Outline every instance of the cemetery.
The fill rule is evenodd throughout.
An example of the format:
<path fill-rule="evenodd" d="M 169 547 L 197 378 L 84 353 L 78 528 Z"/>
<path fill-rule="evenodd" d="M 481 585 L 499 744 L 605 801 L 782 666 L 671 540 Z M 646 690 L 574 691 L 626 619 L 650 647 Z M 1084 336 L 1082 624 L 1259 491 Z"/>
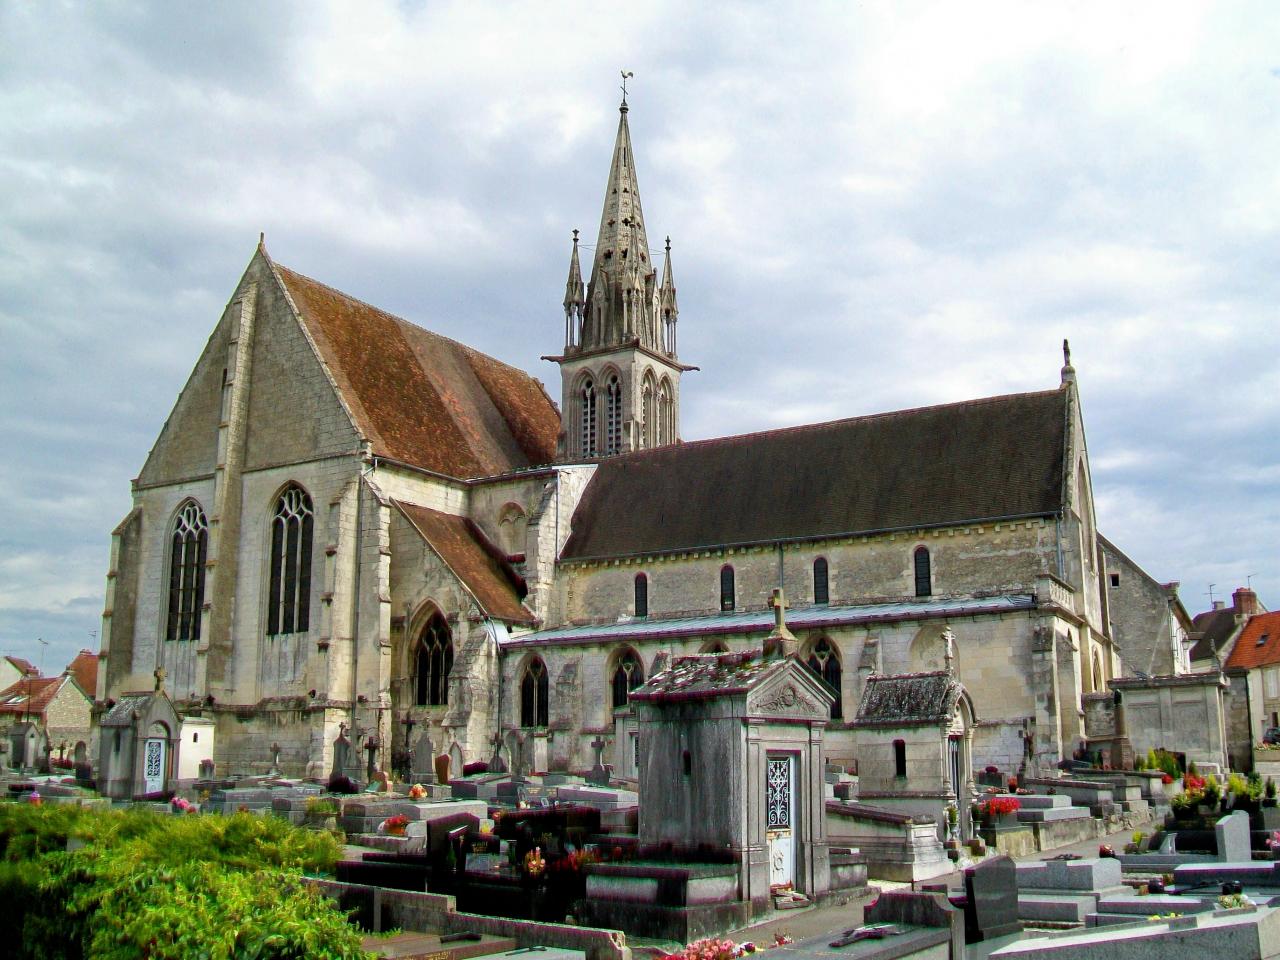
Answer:
<path fill-rule="evenodd" d="M 860 957 L 1138 957 L 1172 945 L 1256 957 L 1275 956 L 1280 939 L 1280 820 L 1274 783 L 1258 774 L 1217 777 L 1154 748 L 1122 769 L 1087 751 L 1056 769 L 972 770 L 968 742 L 978 718 L 948 659 L 940 671 L 870 678 L 855 722 L 861 746 L 857 765 L 829 763 L 823 742 L 834 694 L 798 656 L 778 604 L 774 629 L 758 652 L 681 656 L 630 692 L 627 721 L 639 736 L 634 776 L 617 776 L 598 736 L 590 770 L 541 770 L 535 750 L 495 737 L 489 761 L 464 765 L 459 753 L 436 753 L 424 734 L 397 777 L 378 769 L 341 726 L 323 782 L 280 777 L 277 753 L 267 776 L 217 779 L 207 767 L 181 777 L 182 723 L 157 676 L 155 690 L 120 700 L 102 719 L 103 755 L 97 778 L 41 776 L 30 768 L 4 774 L 0 822 L 6 862 L 63 849 L 94 865 L 96 883 L 117 883 L 105 844 L 134 834 L 129 816 L 175 825 L 174 850 L 200 836 L 220 869 L 307 869 L 283 879 L 295 906 L 322 925 L 332 916 L 376 955 L 461 960 L 538 946 L 590 960 L 624 960 L 640 944 L 659 953 L 807 911 L 829 911 L 836 933 L 772 946 L 782 953 Z M 236 844 L 253 836 L 265 862 L 249 863 Z M 18 883 L 15 905 L 33 889 Z M 32 927 L 33 944 L 50 934 Z"/>

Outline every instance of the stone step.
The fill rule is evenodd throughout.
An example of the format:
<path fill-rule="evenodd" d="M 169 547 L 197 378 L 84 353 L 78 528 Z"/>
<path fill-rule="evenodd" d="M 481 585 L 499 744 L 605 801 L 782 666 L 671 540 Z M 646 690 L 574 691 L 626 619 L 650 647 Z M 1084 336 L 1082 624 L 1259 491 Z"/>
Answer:
<path fill-rule="evenodd" d="M 1091 814 L 1087 808 L 1068 806 L 1042 809 L 1020 810 L 1017 814 L 1017 820 L 1024 823 L 1050 822 L 1083 819 L 1089 818 Z"/>
<path fill-rule="evenodd" d="M 1023 809 L 1045 809 L 1071 806 L 1070 798 L 1064 795 L 1026 795 L 1018 797 Z"/>
<path fill-rule="evenodd" d="M 1094 897 L 1086 895 L 1050 894 L 1019 894 L 1017 915 L 1020 920 L 1047 922 L 1074 923 L 1083 924 L 1087 915 L 1096 910 L 1096 902 Z"/>
<path fill-rule="evenodd" d="M 1136 896 L 1107 897 L 1098 901 L 1096 909 L 1097 914 L 1116 914 L 1146 916 L 1176 912 L 1182 914 L 1208 912 L 1215 908 L 1213 901 L 1203 901 L 1191 897 L 1161 894 L 1151 894 L 1146 896 Z"/>

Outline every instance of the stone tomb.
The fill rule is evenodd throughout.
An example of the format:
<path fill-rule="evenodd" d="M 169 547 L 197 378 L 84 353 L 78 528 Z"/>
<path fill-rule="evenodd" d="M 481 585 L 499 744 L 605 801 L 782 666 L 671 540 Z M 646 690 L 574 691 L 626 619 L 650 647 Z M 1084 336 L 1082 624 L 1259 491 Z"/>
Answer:
<path fill-rule="evenodd" d="M 1001 856 L 964 870 L 965 895 L 964 906 L 966 943 L 974 943 L 1001 937 L 1021 930 L 1018 914 L 1017 868 L 1012 858 Z"/>
<path fill-rule="evenodd" d="M 129 800 L 164 794 L 176 786 L 180 737 L 180 718 L 172 702 L 163 689 L 164 672 L 158 669 L 154 691 L 124 694 L 99 717 L 98 724 L 99 790 L 103 795 L 116 800 Z"/>

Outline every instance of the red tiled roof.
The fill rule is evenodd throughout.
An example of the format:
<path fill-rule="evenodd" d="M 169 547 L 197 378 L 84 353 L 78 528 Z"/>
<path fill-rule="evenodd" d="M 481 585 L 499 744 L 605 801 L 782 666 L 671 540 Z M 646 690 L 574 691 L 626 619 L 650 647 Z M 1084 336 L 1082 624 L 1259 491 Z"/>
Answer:
<path fill-rule="evenodd" d="M 422 506 L 394 501 L 400 510 L 477 600 L 487 615 L 507 622 L 532 623 L 535 619 L 521 603 L 524 592 L 524 583 L 473 522 L 466 518 L 442 513 Z"/>
<path fill-rule="evenodd" d="M 1245 625 L 1237 641 L 1225 666 L 1229 668 L 1237 667 L 1246 669 L 1266 665 L 1280 663 L 1280 612 L 1253 615 Z"/>
<path fill-rule="evenodd" d="M 5 657 L 23 676 L 38 675 L 38 668 L 34 665 L 22 658 L 14 656 L 7 656 Z"/>
<path fill-rule="evenodd" d="M 83 648 L 64 671 L 72 675 L 85 694 L 91 699 L 96 696 L 96 685 L 99 659 L 99 655 Z"/>
<path fill-rule="evenodd" d="M 29 711 L 40 716 L 59 691 L 65 681 L 64 675 L 59 677 L 43 678 L 30 677 L 16 682 L 0 692 L 0 714 L 25 714 Z M 26 701 L 30 698 L 30 704 Z"/>
<path fill-rule="evenodd" d="M 274 266 L 363 434 L 376 454 L 458 479 L 474 479 L 553 462 L 561 418 L 541 384 L 525 373 L 445 337 L 430 332 L 279 265 Z"/>

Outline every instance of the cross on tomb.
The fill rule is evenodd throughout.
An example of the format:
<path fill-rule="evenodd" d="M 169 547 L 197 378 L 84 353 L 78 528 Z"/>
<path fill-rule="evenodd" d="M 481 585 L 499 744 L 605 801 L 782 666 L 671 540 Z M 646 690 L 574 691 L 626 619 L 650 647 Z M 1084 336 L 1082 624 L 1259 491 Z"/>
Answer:
<path fill-rule="evenodd" d="M 598 737 L 589 744 L 595 752 L 594 765 L 602 768 L 604 759 L 604 751 L 607 744 L 602 737 Z"/>
<path fill-rule="evenodd" d="M 157 693 L 163 691 L 163 685 L 166 673 L 163 667 L 157 667 L 153 673 L 153 677 L 155 678 L 155 685 L 154 689 Z"/>

